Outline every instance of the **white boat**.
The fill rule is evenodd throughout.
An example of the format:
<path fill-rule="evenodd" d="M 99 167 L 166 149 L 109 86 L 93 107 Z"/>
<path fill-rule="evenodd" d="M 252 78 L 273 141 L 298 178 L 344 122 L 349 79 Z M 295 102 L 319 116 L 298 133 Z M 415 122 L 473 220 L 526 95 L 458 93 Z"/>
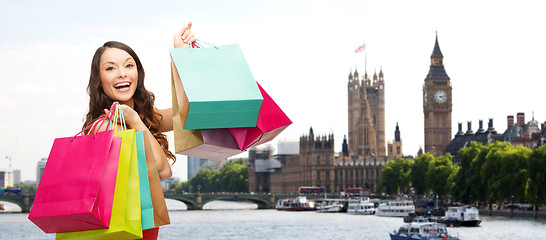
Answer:
<path fill-rule="evenodd" d="M 316 199 L 315 202 L 317 212 L 322 213 L 330 213 L 345 212 L 347 208 L 346 205 L 346 200 L 342 199 Z"/>
<path fill-rule="evenodd" d="M 368 197 L 360 197 L 362 198 L 350 199 L 348 200 L 348 204 L 347 213 L 350 214 L 371 215 L 375 214 L 376 210 L 375 206 L 370 200 Z"/>
<path fill-rule="evenodd" d="M 438 222 L 448 224 L 446 225 L 461 226 L 477 226 L 481 223 L 481 219 L 479 215 L 479 211 L 477 208 L 470 206 L 453 206 L 448 208 L 445 213 L 445 217 L 441 218 L 437 220 Z"/>
<path fill-rule="evenodd" d="M 289 211 L 312 211 L 316 210 L 315 202 L 313 200 L 309 200 L 304 196 L 299 196 L 299 197 L 292 199 L 279 199 L 276 205 L 276 209 L 278 210 Z"/>
<path fill-rule="evenodd" d="M 389 201 L 380 203 L 377 208 L 377 210 L 375 214 L 376 216 L 397 217 L 404 217 L 411 213 L 415 213 L 415 207 L 413 203 L 413 201 L 407 200 L 391 200 Z"/>
<path fill-rule="evenodd" d="M 402 225 L 399 230 L 389 234 L 391 240 L 458 240 L 459 238 L 449 235 L 445 224 L 438 223 L 434 222 L 429 222 L 426 218 L 420 217 L 415 217 L 411 223 L 407 223 Z"/>

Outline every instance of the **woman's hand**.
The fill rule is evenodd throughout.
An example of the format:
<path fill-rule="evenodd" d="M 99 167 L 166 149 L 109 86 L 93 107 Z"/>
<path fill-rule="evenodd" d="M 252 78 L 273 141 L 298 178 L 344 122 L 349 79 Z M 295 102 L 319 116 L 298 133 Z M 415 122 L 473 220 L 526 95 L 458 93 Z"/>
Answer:
<path fill-rule="evenodd" d="M 174 48 L 190 48 L 192 43 L 196 41 L 196 39 L 191 31 L 192 22 L 189 22 L 187 26 L 181 29 L 174 37 Z"/>
<path fill-rule="evenodd" d="M 139 115 L 134 109 L 129 106 L 124 104 L 120 104 L 119 106 L 121 106 L 126 124 L 129 129 L 136 129 L 141 130 L 146 127 L 142 121 L 142 120 Z M 108 117 L 109 110 L 105 109 L 104 110 Z M 121 122 L 119 118 L 118 119 L 118 123 L 121 124 Z"/>

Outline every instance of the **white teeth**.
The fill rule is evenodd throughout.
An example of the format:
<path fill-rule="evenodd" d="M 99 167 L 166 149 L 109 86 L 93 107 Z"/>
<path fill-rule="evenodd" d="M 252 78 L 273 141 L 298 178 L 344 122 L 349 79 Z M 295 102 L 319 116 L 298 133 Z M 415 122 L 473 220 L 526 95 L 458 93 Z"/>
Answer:
<path fill-rule="evenodd" d="M 119 83 L 114 86 L 116 88 L 129 87 L 130 85 L 130 83 L 126 82 L 122 83 Z"/>

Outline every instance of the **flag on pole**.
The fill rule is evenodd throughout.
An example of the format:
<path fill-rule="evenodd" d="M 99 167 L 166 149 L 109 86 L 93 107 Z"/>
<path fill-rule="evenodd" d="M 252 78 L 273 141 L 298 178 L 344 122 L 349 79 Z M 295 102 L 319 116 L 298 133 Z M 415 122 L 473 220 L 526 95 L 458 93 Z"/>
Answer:
<path fill-rule="evenodd" d="M 365 50 L 365 43 L 363 44 L 362 45 L 355 49 L 355 53 L 357 53 Z"/>

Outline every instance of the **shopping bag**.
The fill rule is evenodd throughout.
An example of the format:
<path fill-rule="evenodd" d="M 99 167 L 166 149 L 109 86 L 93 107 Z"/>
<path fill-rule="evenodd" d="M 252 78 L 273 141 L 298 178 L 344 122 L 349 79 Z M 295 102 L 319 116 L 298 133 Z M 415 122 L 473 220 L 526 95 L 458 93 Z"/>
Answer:
<path fill-rule="evenodd" d="M 150 229 L 155 227 L 154 221 L 154 217 L 153 208 L 150 190 L 150 186 L 148 178 L 148 174 L 146 160 L 146 156 L 144 142 L 144 134 L 148 134 L 144 131 L 140 131 L 135 133 L 136 147 L 138 158 L 138 168 L 140 188 L 141 207 L 142 225 L 142 230 Z"/>
<path fill-rule="evenodd" d="M 238 44 L 207 48 L 180 48 L 170 49 L 173 65 L 172 70 L 174 76 L 173 80 L 182 86 L 173 98 L 179 97 L 179 99 L 187 109 L 179 113 L 185 121 L 184 129 L 199 129 L 241 127 L 251 127 L 255 126 L 263 99 L 242 52 Z"/>
<path fill-rule="evenodd" d="M 264 100 L 261 107 L 257 122 L 256 127 L 238 128 L 229 128 L 230 132 L 235 139 L 241 151 L 254 146 L 260 145 L 273 139 L 289 126 L 292 122 L 277 104 L 273 100 L 262 87 L 258 84 L 260 90 Z"/>
<path fill-rule="evenodd" d="M 108 229 L 62 233 L 56 234 L 56 239 L 59 239 L 112 240 L 135 239 L 142 238 L 142 228 L 140 198 L 140 191 L 138 169 L 138 162 L 136 149 L 135 130 L 129 129 L 130 130 L 115 131 L 114 136 L 121 137 L 121 146 L 115 190 L 110 225 Z M 118 112 L 122 111 L 120 106 L 115 109 Z M 121 118 L 123 122 L 123 115 L 121 114 Z M 118 124 L 114 122 L 114 127 Z M 119 118 L 115 115 L 114 119 Z"/>
<path fill-rule="evenodd" d="M 31 208 L 28 218 L 46 233 L 57 233 L 108 228 L 112 211 L 112 203 L 116 181 L 116 173 L 118 169 L 118 162 L 120 153 L 121 137 L 115 137 L 113 130 L 87 135 L 77 136 L 88 129 L 91 125 L 75 136 L 55 139 Z"/>
<path fill-rule="evenodd" d="M 147 169 L 148 173 L 148 177 L 153 207 L 155 228 L 157 227 L 170 224 L 170 220 L 163 192 L 161 185 L 158 171 L 152 149 L 150 141 L 149 132 L 144 134 L 144 144 L 145 148 Z"/>
<path fill-rule="evenodd" d="M 186 98 L 186 94 L 174 85 L 180 84 L 180 81 L 171 80 L 173 97 L 172 101 L 173 107 L 173 124 L 175 152 L 181 154 L 213 160 L 222 160 L 242 152 L 238 147 L 236 142 L 227 129 L 185 129 L 186 119 L 183 119 L 184 113 L 180 114 L 177 97 Z M 176 72 L 171 75 L 172 80 L 176 78 Z"/>
<path fill-rule="evenodd" d="M 227 128 L 223 128 L 221 129 L 203 129 L 197 132 L 191 132 L 192 136 L 185 136 L 188 138 L 197 138 L 202 139 L 202 143 L 191 146 L 187 146 L 190 148 L 177 152 L 180 154 L 212 160 L 223 160 L 229 157 L 233 156 L 242 152 L 239 148 L 235 140 Z M 184 132 L 185 134 L 189 134 L 189 132 Z"/>

